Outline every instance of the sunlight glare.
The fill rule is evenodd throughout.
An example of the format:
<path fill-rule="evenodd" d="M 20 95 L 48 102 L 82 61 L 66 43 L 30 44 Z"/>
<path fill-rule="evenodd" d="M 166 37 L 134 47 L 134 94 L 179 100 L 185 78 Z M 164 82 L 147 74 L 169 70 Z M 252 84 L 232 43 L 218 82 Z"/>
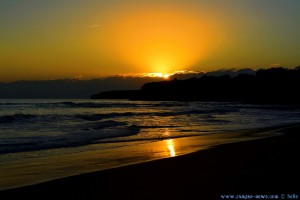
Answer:
<path fill-rule="evenodd" d="M 152 77 L 157 77 L 161 78 L 168 79 L 172 74 L 165 73 L 167 74 L 161 73 L 147 73 L 143 74 L 143 76 Z"/>
<path fill-rule="evenodd" d="M 162 76 L 166 79 L 168 79 L 170 75 L 166 74 L 165 74 Z"/>
<path fill-rule="evenodd" d="M 170 140 L 166 140 L 167 145 L 170 155 L 170 157 L 175 157 L 176 155 L 176 153 L 174 147 L 173 139 L 168 139 Z"/>

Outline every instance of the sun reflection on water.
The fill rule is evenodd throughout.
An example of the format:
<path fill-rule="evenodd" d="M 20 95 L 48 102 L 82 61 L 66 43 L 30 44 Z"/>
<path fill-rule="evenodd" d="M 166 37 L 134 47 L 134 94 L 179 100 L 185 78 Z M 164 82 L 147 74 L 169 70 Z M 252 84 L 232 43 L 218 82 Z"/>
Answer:
<path fill-rule="evenodd" d="M 166 140 L 167 146 L 169 151 L 170 157 L 172 157 L 176 156 L 176 154 L 174 146 L 173 139 L 168 139 L 170 140 Z"/>

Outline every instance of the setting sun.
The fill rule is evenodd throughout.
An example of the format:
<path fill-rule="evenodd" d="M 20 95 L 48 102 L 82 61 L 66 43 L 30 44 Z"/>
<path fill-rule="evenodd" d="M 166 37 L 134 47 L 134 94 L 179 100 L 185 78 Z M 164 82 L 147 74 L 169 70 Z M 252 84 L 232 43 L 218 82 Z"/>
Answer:
<path fill-rule="evenodd" d="M 166 74 L 165 75 L 164 73 L 163 78 L 168 79 L 170 75 Z"/>
<path fill-rule="evenodd" d="M 167 79 L 169 78 L 171 74 L 157 73 L 147 73 L 147 76 L 152 77 L 158 77 L 162 78 Z"/>

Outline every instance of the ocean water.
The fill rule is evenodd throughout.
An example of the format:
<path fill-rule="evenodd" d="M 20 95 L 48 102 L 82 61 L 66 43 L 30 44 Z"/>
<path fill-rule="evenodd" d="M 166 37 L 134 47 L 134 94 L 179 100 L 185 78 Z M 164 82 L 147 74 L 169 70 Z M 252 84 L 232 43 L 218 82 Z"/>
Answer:
<path fill-rule="evenodd" d="M 20 186 L 75 174 L 118 166 L 124 164 L 130 164 L 131 154 L 139 157 L 139 161 L 152 159 L 151 154 L 159 154 L 158 158 L 169 157 L 158 153 L 152 145 L 146 156 L 136 149 L 144 149 L 148 144 L 161 144 L 166 141 L 166 147 L 170 152 L 170 156 L 175 156 L 175 151 L 172 142 L 177 138 L 190 138 L 194 136 L 205 136 L 224 135 L 245 130 L 283 125 L 300 122 L 300 107 L 285 105 L 258 105 L 222 102 L 160 102 L 113 100 L 0 100 L 0 189 Z M 183 143 L 181 148 L 185 148 Z M 77 164 L 81 162 L 86 164 Z"/>

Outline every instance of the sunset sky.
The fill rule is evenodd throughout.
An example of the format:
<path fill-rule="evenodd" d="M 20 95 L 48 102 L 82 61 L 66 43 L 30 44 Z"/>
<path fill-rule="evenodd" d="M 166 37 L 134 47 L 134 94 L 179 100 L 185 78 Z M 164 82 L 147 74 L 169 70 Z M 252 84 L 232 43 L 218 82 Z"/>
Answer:
<path fill-rule="evenodd" d="M 294 67 L 300 64 L 300 0 L 142 0 L 12 0 L 0 0 L 0 82 L 23 80 L 36 80 L 70 78 L 93 78 L 121 74 L 148 73 L 152 72 L 171 73 L 177 70 L 209 71 L 224 68 L 242 68 L 249 67 L 254 68 L 276 66 Z"/>

